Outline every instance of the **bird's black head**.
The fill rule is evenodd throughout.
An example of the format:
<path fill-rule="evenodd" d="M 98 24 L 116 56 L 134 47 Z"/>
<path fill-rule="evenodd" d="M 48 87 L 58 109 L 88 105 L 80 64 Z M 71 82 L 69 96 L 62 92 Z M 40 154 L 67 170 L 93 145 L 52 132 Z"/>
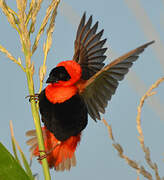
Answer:
<path fill-rule="evenodd" d="M 68 73 L 64 67 L 65 66 L 57 66 L 59 67 L 54 67 L 56 68 L 52 69 L 46 82 L 47 83 L 54 83 L 60 81 L 67 81 L 72 78 L 70 76 Z"/>

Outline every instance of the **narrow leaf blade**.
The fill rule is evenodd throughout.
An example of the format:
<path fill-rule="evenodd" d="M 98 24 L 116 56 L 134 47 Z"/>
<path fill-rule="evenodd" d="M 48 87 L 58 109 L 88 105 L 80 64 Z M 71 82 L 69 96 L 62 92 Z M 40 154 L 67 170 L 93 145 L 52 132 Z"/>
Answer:
<path fill-rule="evenodd" d="M 21 158 L 25 168 L 26 173 L 27 173 L 31 180 L 35 180 L 34 179 L 31 169 L 25 156 L 18 143 L 15 138 L 14 134 L 12 121 L 10 121 L 10 126 L 11 136 L 13 148 L 14 154 L 16 158 L 16 159 L 20 165 L 21 165 L 21 164 L 18 158 L 16 148 L 16 146 L 19 151 L 21 156 Z"/>

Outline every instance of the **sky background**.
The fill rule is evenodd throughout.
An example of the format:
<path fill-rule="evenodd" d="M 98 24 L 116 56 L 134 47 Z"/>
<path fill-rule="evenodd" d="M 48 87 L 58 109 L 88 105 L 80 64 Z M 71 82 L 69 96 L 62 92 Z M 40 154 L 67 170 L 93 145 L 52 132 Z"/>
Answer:
<path fill-rule="evenodd" d="M 136 123 L 137 107 L 141 97 L 146 91 L 155 81 L 163 76 L 164 66 L 163 51 L 164 53 L 164 1 L 141 0 L 100 0 L 85 0 L 81 1 L 75 0 L 61 1 L 58 12 L 55 29 L 53 36 L 53 45 L 48 55 L 47 64 L 47 74 L 60 61 L 72 59 L 74 47 L 75 36 L 77 27 L 82 14 L 86 11 L 88 17 L 93 14 L 93 22 L 99 21 L 99 30 L 104 29 L 104 33 L 103 38 L 107 38 L 106 46 L 110 48 L 107 53 L 108 57 L 105 62 L 108 63 L 115 58 L 151 40 L 156 40 L 156 43 L 146 49 L 137 62 L 135 63 L 126 77 L 120 84 L 115 94 L 107 107 L 105 115 L 102 115 L 112 126 L 113 131 L 116 141 L 120 143 L 124 149 L 124 153 L 132 159 L 137 161 L 140 165 L 144 165 L 146 169 L 154 175 L 154 174 L 146 164 L 144 160 L 144 154 L 141 149 L 137 136 Z M 75 180 L 92 179 L 96 180 L 103 179 L 122 179 L 131 180 L 137 179 L 137 172 L 126 164 L 126 162 L 118 157 L 117 153 L 113 147 L 106 128 L 102 122 L 96 123 L 89 118 L 89 122 L 87 127 L 83 133 L 81 142 L 76 152 L 77 160 L 77 166 L 69 172 L 55 172 L 51 170 L 52 179 L 61 180 Z M 0 81 L 1 85 L 0 94 L 0 140 L 11 152 L 12 150 L 10 138 L 9 121 L 13 121 L 15 136 L 26 156 L 29 157 L 28 148 L 24 142 L 28 139 L 24 136 L 26 131 L 34 128 L 29 101 L 25 98 L 28 94 L 26 79 L 25 75 L 19 67 L 12 62 L 4 55 L 0 52 Z M 145 140 L 145 144 L 150 148 L 152 160 L 158 164 L 160 176 L 164 176 L 164 144 L 163 140 L 164 118 L 164 93 L 164 82 L 157 90 L 158 94 L 150 98 L 144 105 L 142 113 L 142 124 Z M 16 58 L 20 57 L 24 60 L 20 45 L 18 34 L 13 30 L 0 9 L 0 44 L 7 48 Z M 44 34 L 39 44 L 39 48 L 31 60 L 35 62 L 35 73 L 34 77 L 36 92 L 39 88 L 38 70 L 43 61 L 43 56 L 42 45 L 46 37 Z M 51 0 L 45 0 L 38 16 L 36 29 L 37 31 L 45 13 L 45 9 L 49 4 Z M 38 162 L 34 160 L 32 165 L 33 173 L 39 173 L 38 179 L 43 180 L 42 169 Z M 7 1 L 11 8 L 16 9 L 16 1 Z M 140 179 L 145 179 L 140 175 Z"/>

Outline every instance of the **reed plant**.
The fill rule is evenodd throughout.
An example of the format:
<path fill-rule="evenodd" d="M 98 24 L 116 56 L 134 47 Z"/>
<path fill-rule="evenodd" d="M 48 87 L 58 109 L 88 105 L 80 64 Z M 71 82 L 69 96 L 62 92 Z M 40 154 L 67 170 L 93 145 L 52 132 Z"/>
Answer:
<path fill-rule="evenodd" d="M 44 78 L 46 73 L 46 65 L 47 55 L 51 47 L 52 43 L 52 35 L 54 31 L 55 23 L 55 19 L 57 14 L 57 10 L 60 0 L 51 0 L 44 17 L 40 25 L 39 31 L 37 32 L 35 37 L 34 36 L 36 21 L 43 2 L 43 0 L 31 0 L 30 2 L 27 0 L 16 0 L 17 10 L 13 10 L 13 9 L 9 7 L 5 0 L 0 0 L 0 7 L 7 19 L 11 26 L 15 29 L 19 36 L 21 45 L 21 49 L 23 53 L 24 57 L 23 59 L 14 57 L 11 52 L 10 53 L 4 45 L 0 44 L 0 51 L 5 54 L 6 54 L 9 59 L 18 65 L 26 75 L 28 87 L 29 95 L 34 95 L 41 92 Z M 45 41 L 43 45 L 43 49 L 44 57 L 42 65 L 40 66 L 39 73 L 40 86 L 38 91 L 35 87 L 33 79 L 33 76 L 35 72 L 35 62 L 31 59 L 39 45 L 40 47 L 39 40 L 46 31 L 47 36 Z M 39 148 L 41 157 L 44 153 L 44 146 L 43 137 L 41 129 L 40 118 L 39 116 L 38 105 L 33 98 L 30 102 L 31 106 L 32 114 L 36 130 Z M 42 165 L 45 179 L 48 180 L 50 179 L 50 175 L 48 166 L 46 158 L 42 160 Z M 35 38 L 34 42 L 33 44 L 31 38 Z"/>

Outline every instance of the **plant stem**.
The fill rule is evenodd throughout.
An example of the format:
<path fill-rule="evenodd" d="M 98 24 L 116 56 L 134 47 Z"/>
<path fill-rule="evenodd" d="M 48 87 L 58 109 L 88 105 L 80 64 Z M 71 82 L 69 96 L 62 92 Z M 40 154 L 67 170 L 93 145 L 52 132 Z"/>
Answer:
<path fill-rule="evenodd" d="M 36 102 L 34 101 L 36 100 L 31 100 L 31 108 L 34 121 L 34 122 L 36 129 L 36 130 L 38 141 L 39 150 L 45 151 L 43 150 L 45 150 L 44 146 L 44 142 L 43 138 L 42 131 L 41 127 L 39 114 Z M 29 92 L 30 95 L 34 95 L 35 94 L 34 91 L 34 87 L 32 74 L 30 69 L 28 68 L 26 68 L 26 74 L 28 86 Z M 44 174 L 45 180 L 49 180 L 51 179 L 48 165 L 47 160 L 45 157 L 42 161 L 42 165 Z M 40 154 L 41 156 L 45 154 L 46 153 L 42 152 Z"/>

